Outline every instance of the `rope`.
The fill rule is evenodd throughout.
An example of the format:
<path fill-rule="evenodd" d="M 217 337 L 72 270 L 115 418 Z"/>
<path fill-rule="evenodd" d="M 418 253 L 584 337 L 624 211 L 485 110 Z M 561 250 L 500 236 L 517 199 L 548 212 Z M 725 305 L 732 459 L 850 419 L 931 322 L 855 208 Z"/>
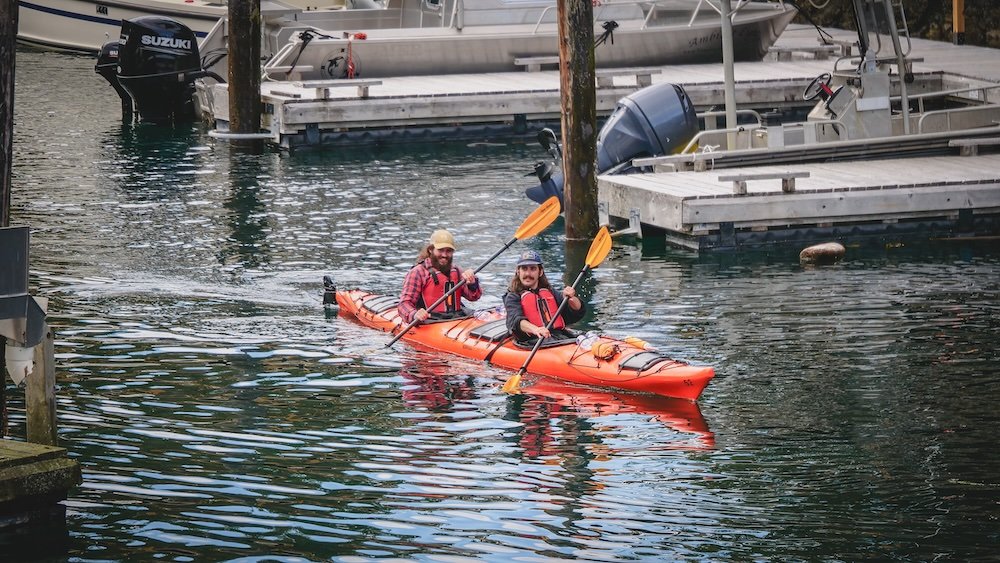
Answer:
<path fill-rule="evenodd" d="M 614 44 L 613 33 L 620 25 L 614 20 L 608 20 L 601 25 L 604 31 L 595 41 L 594 46 L 595 48 L 605 43 L 609 38 L 612 45 Z"/>
<path fill-rule="evenodd" d="M 285 74 L 287 78 L 294 69 L 305 48 L 311 40 L 315 38 L 316 35 L 310 30 L 302 31 L 299 36 L 302 41 L 298 52 L 292 62 L 289 69 Z"/>

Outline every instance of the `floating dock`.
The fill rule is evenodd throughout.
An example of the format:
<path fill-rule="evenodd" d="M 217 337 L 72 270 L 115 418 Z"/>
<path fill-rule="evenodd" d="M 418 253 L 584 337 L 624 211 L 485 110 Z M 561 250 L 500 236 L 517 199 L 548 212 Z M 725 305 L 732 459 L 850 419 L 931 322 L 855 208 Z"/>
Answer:
<path fill-rule="evenodd" d="M 709 143 L 694 153 L 635 159 L 633 165 L 653 168 L 653 173 L 599 176 L 598 206 L 602 221 L 628 226 L 628 231 L 643 236 L 663 236 L 668 243 L 697 251 L 765 248 L 782 244 L 806 245 L 834 240 L 894 242 L 907 238 L 941 238 L 965 240 L 1000 235 L 1000 117 L 995 100 L 1000 82 L 1000 50 L 914 40 L 908 59 L 916 80 L 907 83 L 911 103 L 923 109 L 924 97 L 944 99 L 939 92 L 980 102 L 952 111 L 929 109 L 909 123 L 915 134 L 853 138 L 839 141 L 796 144 L 718 151 Z M 873 99 L 858 99 L 856 111 L 892 111 L 885 96 L 880 107 L 861 107 Z M 800 131 L 808 137 L 814 130 L 804 126 Z M 936 75 L 942 82 L 927 90 Z M 900 128 L 905 119 L 895 116 Z"/>
<path fill-rule="evenodd" d="M 17 526 L 36 520 L 60 519 L 65 514 L 65 507 L 59 502 L 66 499 L 69 489 L 81 483 L 81 469 L 77 462 L 66 457 L 66 449 L 58 447 L 0 439 L 0 527 Z"/>
<path fill-rule="evenodd" d="M 632 227 L 642 229 L 641 236 L 664 236 L 670 244 L 699 251 L 732 250 L 788 243 L 807 244 L 824 241 L 904 236 L 947 237 L 1000 232 L 1000 154 L 969 156 L 948 156 L 736 168 L 697 172 L 685 171 L 600 177 L 598 200 L 603 221 L 630 222 Z"/>
<path fill-rule="evenodd" d="M 781 167 L 766 159 L 742 163 L 732 154 L 724 170 L 688 171 L 675 163 L 673 172 L 599 177 L 599 211 L 606 222 L 629 225 L 640 236 L 664 236 L 669 243 L 697 250 L 713 250 L 912 234 L 952 237 L 1000 234 L 1000 119 L 966 139 L 942 135 L 934 144 L 907 148 L 910 158 L 899 160 L 896 151 L 909 142 L 903 136 L 894 147 L 856 142 L 852 146 L 818 145 L 809 148 L 809 158 L 794 158 L 794 146 L 768 152 L 764 157 L 784 154 Z M 558 126 L 561 113 L 558 70 L 551 70 L 551 58 L 523 61 L 524 72 L 319 81 L 272 81 L 261 84 L 265 113 L 262 120 L 272 142 L 284 148 L 530 137 L 543 126 Z M 833 43 L 821 44 L 812 26 L 789 26 L 764 61 L 735 64 L 737 106 L 771 112 L 800 111 L 814 104 L 802 100 L 804 87 L 821 74 L 858 66 L 855 32 L 831 29 Z M 1000 50 L 909 38 L 906 59 L 907 91 L 913 100 L 937 92 L 959 92 L 974 100 L 990 101 L 1000 83 Z M 723 68 L 721 63 L 596 70 L 597 114 L 608 115 L 620 99 L 649 84 L 667 82 L 682 85 L 699 112 L 724 107 Z M 221 128 L 228 120 L 226 84 L 216 84 L 200 92 Z M 656 157 L 638 166 L 657 166 L 654 160 L 678 157 Z M 926 157 L 928 149 L 953 156 Z"/>
<path fill-rule="evenodd" d="M 549 69 L 552 61 L 522 61 L 525 72 L 392 77 L 373 79 L 306 81 L 286 80 L 261 82 L 263 108 L 262 127 L 269 130 L 269 142 L 287 148 L 519 137 L 528 138 L 543 126 L 558 125 L 561 113 L 558 71 Z M 831 71 L 836 58 L 858 56 L 849 43 L 857 38 L 853 32 L 832 29 L 836 45 L 820 44 L 814 27 L 790 25 L 763 61 L 735 64 L 737 104 L 743 107 L 778 109 L 804 108 L 803 89 L 816 75 Z M 682 85 L 699 111 L 723 105 L 723 65 L 717 63 L 596 70 L 597 106 L 598 115 L 610 114 L 619 99 L 650 83 L 669 82 Z M 911 94 L 930 89 L 960 88 L 984 81 L 1000 82 L 1000 50 L 913 39 L 914 83 L 910 85 Z M 197 85 L 202 115 L 224 131 L 229 121 L 227 84 Z"/>
<path fill-rule="evenodd" d="M 271 143 L 287 149 L 328 146 L 517 137 L 528 138 L 543 126 L 558 125 L 561 113 L 558 70 L 549 70 L 552 60 L 522 61 L 525 72 L 392 77 L 372 79 L 306 81 L 286 80 L 261 82 L 264 111 L 261 122 Z M 739 62 L 735 66 L 737 105 L 750 108 L 799 109 L 808 106 L 802 99 L 802 90 L 815 76 L 832 70 L 837 59 L 857 57 L 850 44 L 858 38 L 852 31 L 831 30 L 835 44 L 821 44 L 813 26 L 792 25 L 782 34 L 768 56 L 761 62 Z M 669 82 L 682 85 L 698 111 L 724 106 L 723 69 L 720 63 L 620 69 L 596 69 L 597 115 L 608 115 L 619 99 L 650 83 Z M 1000 83 L 1000 50 L 958 45 L 912 38 L 913 82 L 909 87 L 910 93 L 972 86 L 985 82 Z M 197 97 L 202 115 L 224 132 L 229 123 L 228 84 L 199 84 Z"/>
<path fill-rule="evenodd" d="M 453 74 L 433 76 L 407 76 L 367 79 L 308 81 L 285 80 L 261 82 L 261 94 L 264 107 L 262 127 L 270 131 L 269 141 L 284 148 L 396 143 L 531 136 L 543 126 L 558 125 L 561 113 L 558 70 L 542 70 L 552 67 L 550 57 L 519 61 L 526 71 L 477 74 Z M 737 64 L 740 102 L 768 108 L 802 107 L 801 93 L 805 85 L 818 74 L 830 70 L 829 46 L 819 45 L 812 30 L 812 36 L 782 43 L 781 38 L 771 61 Z M 609 115 L 619 99 L 651 83 L 666 82 L 682 84 L 698 109 L 722 104 L 722 67 L 721 63 L 596 70 L 597 114 Z M 204 119 L 215 122 L 220 130 L 225 130 L 229 121 L 228 84 L 198 84 L 198 97 Z"/>

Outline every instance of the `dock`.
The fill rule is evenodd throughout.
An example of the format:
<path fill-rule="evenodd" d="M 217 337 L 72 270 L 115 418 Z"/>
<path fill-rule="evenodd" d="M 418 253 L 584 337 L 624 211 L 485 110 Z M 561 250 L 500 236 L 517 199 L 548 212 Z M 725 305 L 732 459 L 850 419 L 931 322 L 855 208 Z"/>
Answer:
<path fill-rule="evenodd" d="M 261 95 L 264 106 L 262 125 L 271 143 L 286 149 L 313 147 L 517 137 L 528 138 L 543 126 L 558 125 L 560 116 L 559 73 L 546 61 L 520 61 L 525 71 L 496 73 L 390 77 L 374 79 L 311 81 L 282 80 L 261 82 Z M 849 31 L 831 29 L 835 44 L 821 44 L 812 26 L 793 25 L 786 29 L 764 61 L 735 64 L 737 102 L 740 106 L 781 110 L 806 107 L 801 91 L 816 75 L 831 71 L 837 60 L 858 57 L 850 48 L 857 35 Z M 619 99 L 650 83 L 669 82 L 683 86 L 699 112 L 723 104 L 723 71 L 721 63 L 618 69 L 597 69 L 597 114 L 609 115 Z M 915 81 L 910 90 L 959 88 L 981 82 L 1000 82 L 1000 50 L 913 39 L 912 60 Z M 225 131 L 228 121 L 228 95 L 227 84 L 197 85 L 204 118 Z"/>
<path fill-rule="evenodd" d="M 687 171 L 599 177 L 598 199 L 603 222 L 616 221 L 642 225 L 642 236 L 663 236 L 670 244 L 698 251 L 729 250 L 766 247 L 786 243 L 806 244 L 834 240 L 854 240 L 892 236 L 950 236 L 1000 232 L 1000 154 L 979 154 L 967 156 L 953 156 L 818 163 L 804 165 L 758 166 L 698 172 Z"/>
<path fill-rule="evenodd" d="M 0 528 L 20 525 L 37 520 L 60 519 L 65 512 L 65 507 L 59 502 L 66 499 L 68 490 L 81 482 L 81 471 L 79 463 L 66 457 L 66 450 L 59 447 L 0 439 Z"/>

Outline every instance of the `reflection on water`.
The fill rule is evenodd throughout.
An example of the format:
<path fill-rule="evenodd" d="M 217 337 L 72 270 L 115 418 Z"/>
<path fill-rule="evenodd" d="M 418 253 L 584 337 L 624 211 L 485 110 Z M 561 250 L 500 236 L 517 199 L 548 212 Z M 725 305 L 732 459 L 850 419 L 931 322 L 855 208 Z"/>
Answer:
<path fill-rule="evenodd" d="M 341 287 L 396 293 L 419 247 L 434 228 L 447 227 L 457 233 L 459 265 L 476 265 L 502 246 L 533 207 L 523 196 L 524 177 L 540 153 L 536 147 L 441 145 L 245 156 L 206 136 L 199 126 L 176 129 L 122 126 L 90 59 L 19 51 L 13 201 L 15 223 L 32 225 L 32 291 L 48 297 L 59 365 L 60 439 L 84 468 L 84 483 L 68 500 L 67 526 L 46 528 L 49 546 L 77 561 L 382 558 L 417 559 L 757 560 L 986 559 L 995 556 L 998 457 L 993 446 L 1000 386 L 996 377 L 1000 263 L 994 245 L 851 248 L 845 261 L 832 267 L 802 268 L 794 250 L 755 255 L 697 256 L 647 242 L 616 247 L 580 290 L 593 308 L 582 326 L 641 338 L 673 355 L 715 366 L 718 374 L 697 404 L 575 387 L 540 378 L 517 397 L 498 391 L 508 372 L 461 359 L 430 354 L 399 344 L 386 350 L 387 336 L 322 312 L 320 279 L 329 272 Z M 571 278 L 559 226 L 520 244 L 540 251 L 553 279 Z M 483 271 L 484 306 L 496 306 L 514 268 L 514 250 Z M 22 395 L 13 388 L 13 432 L 24 433 Z M 23 543 L 16 535 L 3 534 L 4 553 Z"/>

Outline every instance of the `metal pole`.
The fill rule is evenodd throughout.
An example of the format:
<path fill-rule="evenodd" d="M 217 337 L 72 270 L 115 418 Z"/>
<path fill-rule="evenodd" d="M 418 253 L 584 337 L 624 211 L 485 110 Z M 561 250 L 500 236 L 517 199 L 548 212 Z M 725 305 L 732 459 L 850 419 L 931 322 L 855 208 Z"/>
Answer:
<path fill-rule="evenodd" d="M 726 129 L 737 127 L 734 67 L 734 57 L 733 34 L 731 12 L 731 0 L 722 0 L 721 4 L 722 18 L 722 27 L 721 25 L 723 55 L 725 108 L 726 118 Z M 727 137 L 727 149 L 732 150 L 736 149 L 736 132 L 728 132 Z"/>
<path fill-rule="evenodd" d="M 904 134 L 910 134 L 910 121 L 907 88 L 907 70 L 906 61 L 902 51 L 899 39 L 899 35 L 894 12 L 892 7 L 891 0 L 883 0 L 883 4 L 888 23 L 890 27 L 890 34 L 897 59 L 897 67 L 899 79 L 901 105 Z"/>

